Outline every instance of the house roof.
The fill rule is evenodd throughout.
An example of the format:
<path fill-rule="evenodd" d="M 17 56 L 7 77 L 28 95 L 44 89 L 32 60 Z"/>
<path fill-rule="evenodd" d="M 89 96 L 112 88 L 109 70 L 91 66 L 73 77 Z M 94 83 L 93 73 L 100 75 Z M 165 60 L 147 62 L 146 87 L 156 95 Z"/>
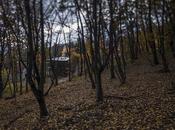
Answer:
<path fill-rule="evenodd" d="M 55 61 L 69 61 L 69 57 L 66 57 L 62 56 L 60 57 L 53 57 L 52 60 Z"/>

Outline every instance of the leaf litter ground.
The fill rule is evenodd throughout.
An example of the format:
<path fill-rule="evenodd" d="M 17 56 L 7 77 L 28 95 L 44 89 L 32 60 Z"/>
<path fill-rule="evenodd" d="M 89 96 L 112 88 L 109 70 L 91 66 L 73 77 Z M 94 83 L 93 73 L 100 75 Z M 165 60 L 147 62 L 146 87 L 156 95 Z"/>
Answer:
<path fill-rule="evenodd" d="M 161 66 L 151 66 L 143 61 L 139 60 L 134 63 L 127 66 L 127 80 L 126 84 L 120 85 L 117 79 L 109 80 L 109 74 L 107 71 L 103 73 L 103 79 L 104 103 L 100 104 L 95 104 L 95 90 L 91 89 L 91 85 L 89 81 L 85 81 L 83 77 L 74 78 L 71 82 L 62 83 L 52 89 L 48 96 L 46 97 L 46 101 L 50 115 L 48 120 L 43 121 L 39 120 L 39 110 L 36 102 L 31 92 L 19 96 L 15 99 L 7 100 L 0 99 L 0 129 L 20 129 L 22 130 L 27 129 L 40 130 L 38 129 L 63 130 L 111 130 L 168 130 L 175 129 L 175 91 L 172 86 L 171 80 L 173 79 L 174 72 L 173 65 L 171 68 L 171 73 L 159 73 Z"/>

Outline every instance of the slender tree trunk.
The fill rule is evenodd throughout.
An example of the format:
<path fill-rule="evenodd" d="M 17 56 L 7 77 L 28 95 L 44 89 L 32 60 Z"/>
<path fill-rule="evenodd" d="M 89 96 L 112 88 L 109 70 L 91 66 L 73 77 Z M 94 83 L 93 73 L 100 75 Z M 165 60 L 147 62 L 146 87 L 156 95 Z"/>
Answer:
<path fill-rule="evenodd" d="M 113 11 L 114 13 L 113 7 L 114 5 L 113 0 L 111 0 L 109 1 L 110 15 L 110 29 L 109 38 L 110 36 L 109 50 L 111 54 L 110 59 L 110 75 L 111 79 L 114 79 L 115 78 L 114 67 L 114 57 L 113 52 L 114 38 L 113 39 L 114 35 L 114 30 L 115 32 L 114 28 L 113 23 L 114 25 Z"/>
<path fill-rule="evenodd" d="M 80 39 L 80 35 L 78 35 L 80 40 L 80 43 L 82 48 L 81 49 L 83 56 L 85 65 L 86 65 L 88 73 L 88 75 L 90 79 L 92 87 L 92 89 L 95 89 L 95 81 L 94 81 L 92 73 L 94 72 L 91 72 L 90 67 L 91 67 L 90 63 L 90 59 L 89 58 L 87 53 L 86 55 L 86 50 L 85 43 L 84 34 L 83 23 L 80 16 L 80 12 L 78 11 L 77 14 L 77 18 L 78 28 L 82 27 L 81 28 L 81 37 Z M 79 11 L 79 6 L 78 3 L 76 4 L 78 9 Z M 80 26 L 79 24 L 80 21 Z M 79 22 L 78 20 L 79 18 Z M 83 63 L 83 60 L 82 61 Z"/>
<path fill-rule="evenodd" d="M 40 89 L 42 92 L 43 93 L 44 93 L 44 89 L 45 77 L 45 46 L 44 42 L 45 44 L 44 37 L 44 23 L 43 8 L 43 0 L 40 0 L 40 11 L 41 19 L 40 17 L 41 32 L 41 61 L 40 76 L 40 86 L 39 84 Z"/>
<path fill-rule="evenodd" d="M 149 0 L 149 14 L 148 12 L 149 22 L 148 20 L 149 24 L 149 29 L 148 27 L 150 36 L 149 38 L 149 42 L 153 56 L 153 61 L 155 65 L 159 64 L 157 53 L 156 46 L 155 42 L 154 35 L 152 27 L 152 17 L 151 19 L 152 6 L 151 8 L 152 4 L 151 0 Z"/>
<path fill-rule="evenodd" d="M 3 77 L 2 73 L 3 69 L 4 55 L 4 46 L 2 42 L 3 42 L 0 36 L 0 41 L 1 39 L 0 43 L 1 41 L 0 45 L 1 44 L 0 48 L 1 46 L 0 57 L 0 99 L 2 96 L 3 91 L 4 87 L 3 79 L 2 75 Z M 1 35 L 1 31 L 0 33 Z"/>
<path fill-rule="evenodd" d="M 18 63 L 19 61 L 19 72 L 20 84 L 20 94 L 24 93 L 23 92 L 23 88 L 22 77 L 22 72 L 21 63 L 19 59 Z"/>
<path fill-rule="evenodd" d="M 0 99 L 2 97 L 3 87 L 2 72 L 2 61 L 0 61 Z"/>
<path fill-rule="evenodd" d="M 46 117 L 48 116 L 48 112 L 47 108 L 44 97 L 42 94 L 38 100 L 37 98 L 38 102 L 40 111 L 40 116 L 41 118 Z"/>
<path fill-rule="evenodd" d="M 96 88 L 96 101 L 98 102 L 102 102 L 103 100 L 103 93 L 101 81 L 101 74 L 98 70 L 95 74 L 95 78 Z"/>
<path fill-rule="evenodd" d="M 95 72 L 94 73 L 96 88 L 96 92 L 97 102 L 103 102 L 103 93 L 101 81 L 101 75 L 100 66 L 101 60 L 100 55 L 100 51 L 98 35 L 98 27 L 97 14 L 97 10 L 99 3 L 100 5 L 99 0 L 93 0 L 93 13 L 94 25 L 93 29 L 94 45 L 94 55 L 95 53 L 94 58 L 95 58 L 94 61 L 94 68 Z"/>
<path fill-rule="evenodd" d="M 169 69 L 167 61 L 165 54 L 165 45 L 164 44 L 165 40 L 164 36 L 165 38 L 164 31 L 164 23 L 165 25 L 164 21 L 165 9 L 165 0 L 163 0 L 163 4 L 162 7 L 163 5 L 162 10 L 162 30 L 160 43 L 161 49 L 161 54 L 163 65 L 164 69 L 163 67 L 164 72 L 169 72 Z"/>
<path fill-rule="evenodd" d="M 171 37 L 170 46 L 174 59 L 175 57 L 175 28 L 174 30 L 175 26 L 175 22 L 174 24 L 175 17 L 173 14 L 172 16 L 173 9 L 171 9 L 170 5 L 170 3 L 167 2 L 166 5 L 167 10 L 167 14 L 169 18 L 170 23 L 172 28 L 171 33 Z M 174 5 L 172 4 L 171 4 L 172 7 Z M 175 13 L 175 10 L 174 11 Z"/>
<path fill-rule="evenodd" d="M 36 63 L 34 62 L 37 62 L 32 60 L 36 59 L 34 55 L 33 40 L 32 31 L 31 20 L 30 0 L 25 0 L 24 3 L 25 3 L 25 7 L 27 23 L 28 31 L 27 35 L 28 47 L 28 60 L 27 75 L 28 81 L 32 90 L 32 91 L 38 102 L 40 111 L 40 116 L 41 118 L 49 116 L 48 115 L 48 113 L 44 98 L 43 90 L 44 80 L 44 73 L 43 68 L 44 70 L 44 65 L 41 65 L 41 82 L 40 82 L 37 80 L 39 86 L 38 87 L 40 88 L 37 88 L 35 82 L 33 80 L 33 68 Z M 40 35 L 44 35 L 43 32 L 44 31 L 43 24 L 43 16 L 42 16 L 41 17 L 41 32 L 42 34 Z M 41 64 L 44 64 L 44 52 L 42 52 L 42 59 Z M 45 51 L 44 49 L 44 45 L 41 45 L 42 47 L 41 51 Z M 40 7 L 41 8 L 43 8 L 42 5 L 42 0 L 41 0 Z M 42 12 L 42 10 L 43 9 L 39 10 Z M 40 44 L 44 44 L 42 39 L 43 42 Z M 41 12 L 41 16 L 42 14 Z"/>

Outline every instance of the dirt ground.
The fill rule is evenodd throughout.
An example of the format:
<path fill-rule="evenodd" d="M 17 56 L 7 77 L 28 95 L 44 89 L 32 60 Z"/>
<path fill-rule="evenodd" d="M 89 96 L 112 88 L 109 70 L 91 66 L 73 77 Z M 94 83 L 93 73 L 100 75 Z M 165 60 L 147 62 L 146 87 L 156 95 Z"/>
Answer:
<path fill-rule="evenodd" d="M 146 61 L 139 60 L 134 63 L 127 66 L 127 80 L 126 84 L 120 85 L 117 78 L 112 80 L 111 80 L 108 72 L 107 71 L 103 73 L 103 81 L 104 103 L 97 105 L 95 101 L 95 90 L 91 89 L 91 86 L 89 82 L 84 80 L 84 77 L 76 77 L 70 82 L 61 83 L 56 87 L 54 87 L 46 98 L 46 101 L 50 115 L 48 121 L 43 121 L 39 120 L 39 113 L 38 106 L 31 92 L 19 96 L 15 99 L 8 100 L 0 99 L 0 129 L 16 129 L 20 130 L 29 129 L 37 130 L 41 129 L 58 130 L 106 130 L 171 130 L 175 129 L 175 92 L 172 88 L 171 78 L 175 72 L 172 63 L 171 69 L 171 73 L 160 73 L 161 66 L 152 66 Z"/>

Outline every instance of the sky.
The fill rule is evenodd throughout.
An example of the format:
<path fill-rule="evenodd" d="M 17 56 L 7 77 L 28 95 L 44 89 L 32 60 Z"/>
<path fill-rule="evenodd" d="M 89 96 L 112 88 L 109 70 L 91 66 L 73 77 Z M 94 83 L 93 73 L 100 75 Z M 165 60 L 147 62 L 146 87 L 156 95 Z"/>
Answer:
<path fill-rule="evenodd" d="M 58 32 L 60 33 L 59 38 L 61 39 L 57 41 L 60 41 L 59 44 L 63 44 L 65 43 L 65 39 L 66 37 L 66 42 L 68 42 L 68 36 L 71 31 L 71 41 L 77 41 L 77 26 L 76 17 L 69 12 L 71 11 L 67 11 L 67 10 L 63 12 L 58 11 L 59 7 L 59 1 L 61 0 L 57 0 L 57 4 L 53 2 L 55 1 L 53 0 L 46 0 L 44 1 L 45 5 L 45 11 L 48 6 L 52 7 L 52 6 L 56 7 L 50 15 L 48 20 L 47 18 L 45 22 L 46 23 L 52 21 L 54 21 L 53 29 L 52 32 L 53 30 L 53 35 L 52 44 L 55 44 Z M 45 33 L 47 37 L 48 31 L 47 26 L 45 26 Z M 61 26 L 62 21 L 64 21 L 66 25 Z M 65 37 L 64 35 L 65 32 Z M 54 19 L 56 20 L 53 20 Z"/>

